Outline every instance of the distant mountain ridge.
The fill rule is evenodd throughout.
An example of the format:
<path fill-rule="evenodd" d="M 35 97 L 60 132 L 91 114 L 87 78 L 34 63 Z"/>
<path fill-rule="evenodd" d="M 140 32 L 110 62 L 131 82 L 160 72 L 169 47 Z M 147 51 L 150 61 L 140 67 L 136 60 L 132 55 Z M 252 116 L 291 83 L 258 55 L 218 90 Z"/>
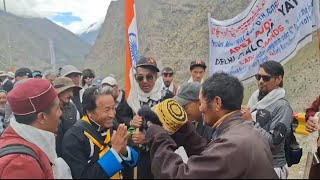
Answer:
<path fill-rule="evenodd" d="M 78 36 L 84 41 L 91 45 L 94 45 L 99 34 L 102 26 L 99 22 L 98 22 L 91 24 L 83 33 Z"/>
<path fill-rule="evenodd" d="M 0 37 L 3 41 L 0 42 L 0 66 L 2 71 L 10 68 L 8 45 L 7 38 L 8 40 L 8 29 L 10 33 L 11 54 L 14 68 L 17 68 L 23 66 L 31 67 L 35 69 L 46 69 L 50 68 L 50 52 L 49 41 L 52 40 L 54 47 L 57 66 L 73 63 L 83 62 L 90 49 L 90 45 L 82 40 L 76 35 L 69 31 L 44 18 L 29 18 L 21 17 L 8 13 L 7 15 L 2 11 L 0 11 Z"/>

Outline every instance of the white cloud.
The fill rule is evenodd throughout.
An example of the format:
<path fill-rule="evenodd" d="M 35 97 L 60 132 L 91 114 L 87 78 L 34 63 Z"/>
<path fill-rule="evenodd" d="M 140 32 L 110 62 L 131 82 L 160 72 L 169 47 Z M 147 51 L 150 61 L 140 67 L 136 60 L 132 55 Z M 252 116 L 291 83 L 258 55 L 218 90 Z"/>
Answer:
<path fill-rule="evenodd" d="M 100 26 L 103 22 L 109 5 L 112 0 L 6 0 L 6 7 L 8 12 L 15 14 L 19 16 L 40 17 L 50 18 L 54 16 L 59 13 L 72 12 L 72 15 L 81 18 L 81 21 L 77 21 L 72 23 L 68 25 L 64 25 L 58 22 L 55 23 L 77 34 L 81 34 L 83 32 L 92 24 L 98 22 Z M 3 9 L 3 5 L 1 5 L 1 9 Z"/>

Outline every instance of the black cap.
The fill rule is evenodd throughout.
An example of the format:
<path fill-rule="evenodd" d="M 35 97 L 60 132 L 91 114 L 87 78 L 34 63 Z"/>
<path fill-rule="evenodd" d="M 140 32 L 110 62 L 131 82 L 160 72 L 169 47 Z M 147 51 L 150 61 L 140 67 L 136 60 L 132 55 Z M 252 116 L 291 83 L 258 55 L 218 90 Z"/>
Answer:
<path fill-rule="evenodd" d="M 18 69 L 17 69 L 15 73 L 15 77 L 29 76 L 27 77 L 29 78 L 33 78 L 32 73 L 32 71 L 28 68 L 20 68 Z"/>
<path fill-rule="evenodd" d="M 155 72 L 159 72 L 160 70 L 158 69 L 156 61 L 151 57 L 147 57 L 141 56 L 138 62 L 137 63 L 136 67 L 152 67 L 150 68 L 154 69 Z"/>
<path fill-rule="evenodd" d="M 205 70 L 207 66 L 206 66 L 205 62 L 199 59 L 195 59 L 197 60 L 192 61 L 190 65 L 190 70 L 191 70 L 196 67 L 201 67 Z"/>

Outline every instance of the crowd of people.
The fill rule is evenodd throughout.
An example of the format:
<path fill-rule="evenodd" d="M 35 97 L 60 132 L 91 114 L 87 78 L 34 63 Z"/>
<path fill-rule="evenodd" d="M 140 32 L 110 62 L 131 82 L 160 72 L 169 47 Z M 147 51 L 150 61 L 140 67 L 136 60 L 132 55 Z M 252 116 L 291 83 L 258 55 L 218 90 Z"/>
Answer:
<path fill-rule="evenodd" d="M 96 76 L 94 70 L 88 68 L 81 71 L 73 65 L 67 65 L 59 69 L 59 73 L 50 72 L 44 73 L 38 70 L 32 71 L 28 68 L 19 68 L 14 72 L 0 72 L 0 134 L 0 178 L 40 178 L 45 179 L 53 178 L 98 179 L 102 178 L 121 179 L 149 179 L 160 178 L 173 179 L 196 178 L 252 178 L 287 179 L 289 174 L 288 162 L 286 154 L 286 139 L 293 132 L 291 127 L 293 111 L 287 99 L 284 84 L 284 69 L 280 63 L 270 60 L 261 64 L 255 76 L 258 86 L 257 90 L 253 93 L 247 105 L 243 105 L 244 87 L 237 78 L 222 72 L 214 74 L 205 79 L 206 63 L 198 58 L 190 63 L 190 79 L 179 86 L 174 83 L 175 71 L 167 66 L 160 71 L 154 58 L 141 56 L 137 63 L 130 92 L 127 99 L 124 90 L 119 88 L 117 80 L 114 76 Z M 307 128 L 308 132 L 318 131 L 318 124 L 314 119 L 319 115 L 320 97 L 307 110 Z"/>

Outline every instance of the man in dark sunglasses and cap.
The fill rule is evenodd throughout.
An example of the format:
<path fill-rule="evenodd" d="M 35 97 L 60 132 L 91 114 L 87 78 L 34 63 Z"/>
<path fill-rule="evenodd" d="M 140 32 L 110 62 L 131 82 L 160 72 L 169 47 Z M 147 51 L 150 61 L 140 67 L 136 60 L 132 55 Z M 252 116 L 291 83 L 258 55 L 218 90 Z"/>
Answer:
<path fill-rule="evenodd" d="M 285 92 L 283 85 L 284 70 L 281 64 L 278 62 L 270 60 L 261 64 L 258 72 L 255 76 L 257 80 L 259 89 L 255 91 L 249 100 L 248 104 L 248 108 L 243 108 L 242 111 L 245 119 L 249 121 L 253 121 L 255 125 L 262 133 L 267 138 L 272 151 L 273 157 L 274 168 L 276 172 L 280 179 L 287 179 L 288 175 L 288 168 L 287 161 L 285 155 L 285 139 L 291 131 L 291 125 L 292 121 L 293 111 L 290 105 L 285 96 Z"/>
<path fill-rule="evenodd" d="M 174 72 L 171 67 L 167 67 L 163 69 L 161 74 L 162 74 L 163 83 L 164 85 L 164 89 L 167 89 L 171 91 L 175 95 L 176 95 L 178 87 L 173 81 L 174 77 Z"/>
<path fill-rule="evenodd" d="M 154 58 L 150 57 L 145 57 L 141 56 L 136 66 L 136 71 L 134 77 L 134 81 L 132 86 L 130 92 L 127 102 L 132 109 L 135 115 L 141 107 L 141 106 L 146 105 L 152 107 L 161 102 L 165 95 L 162 91 L 163 83 L 162 78 L 158 78 L 159 69 L 156 62 Z M 140 155 L 140 159 L 138 163 L 138 171 L 137 175 L 138 179 L 153 179 L 153 176 L 151 172 L 150 155 L 149 151 L 146 147 L 145 135 L 145 131 L 143 128 L 143 118 L 137 115 L 130 121 L 130 126 L 134 128 L 140 128 L 140 131 L 133 132 L 132 138 L 133 142 L 139 147 Z"/>

